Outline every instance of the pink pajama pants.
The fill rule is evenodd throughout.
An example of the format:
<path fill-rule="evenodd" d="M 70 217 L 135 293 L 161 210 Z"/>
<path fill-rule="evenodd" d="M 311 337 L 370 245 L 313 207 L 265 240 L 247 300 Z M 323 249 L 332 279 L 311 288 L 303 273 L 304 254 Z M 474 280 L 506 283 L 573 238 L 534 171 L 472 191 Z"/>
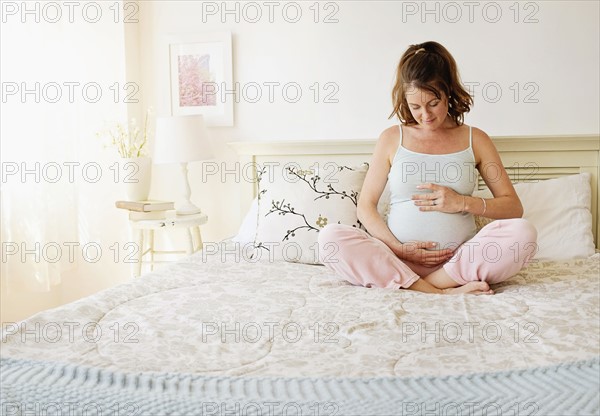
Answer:
<path fill-rule="evenodd" d="M 471 281 L 485 281 L 492 284 L 501 282 L 515 275 L 530 261 L 537 251 L 536 241 L 538 232 L 526 219 L 519 219 L 496 220 L 482 228 L 474 237 L 461 245 L 447 262 L 433 267 L 429 267 L 402 260 L 382 241 L 355 227 L 339 224 L 329 224 L 320 231 L 318 238 L 320 260 L 326 267 L 353 284 L 368 287 L 392 288 L 396 289 L 409 287 L 418 279 L 442 267 L 459 287 Z"/>

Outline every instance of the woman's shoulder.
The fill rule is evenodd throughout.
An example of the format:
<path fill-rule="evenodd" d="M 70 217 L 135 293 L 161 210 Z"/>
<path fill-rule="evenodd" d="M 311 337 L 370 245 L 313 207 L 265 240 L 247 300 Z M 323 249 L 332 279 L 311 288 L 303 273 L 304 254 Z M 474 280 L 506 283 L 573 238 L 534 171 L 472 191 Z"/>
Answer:
<path fill-rule="evenodd" d="M 400 136 L 400 129 L 398 125 L 394 125 L 389 127 L 382 131 L 378 139 L 378 145 L 396 146 L 398 145 Z"/>
<path fill-rule="evenodd" d="M 382 132 L 379 137 L 376 144 L 377 147 L 386 149 L 386 153 L 390 153 L 396 149 L 399 143 L 399 138 L 400 132 L 398 124 L 393 126 L 389 127 Z"/>
<path fill-rule="evenodd" d="M 397 150 L 399 143 L 399 137 L 400 131 L 398 125 L 397 125 L 386 128 L 380 135 L 376 142 L 374 152 L 375 157 L 384 158 L 391 164 L 394 155 Z"/>
<path fill-rule="evenodd" d="M 388 140 L 396 138 L 397 139 L 398 138 L 400 133 L 399 127 L 398 125 L 395 125 L 391 126 L 386 129 L 380 134 L 379 139 Z"/>
<path fill-rule="evenodd" d="M 469 126 L 472 130 L 473 145 L 478 145 L 487 146 L 492 145 L 493 147 L 493 143 L 491 139 L 488 134 L 484 131 L 474 126 Z"/>
<path fill-rule="evenodd" d="M 476 159 L 478 163 L 482 158 L 485 159 L 493 158 L 497 157 L 498 152 L 492 140 L 488 134 L 484 131 L 476 127 L 472 127 L 472 136 L 473 140 L 472 143 L 473 149 Z"/>

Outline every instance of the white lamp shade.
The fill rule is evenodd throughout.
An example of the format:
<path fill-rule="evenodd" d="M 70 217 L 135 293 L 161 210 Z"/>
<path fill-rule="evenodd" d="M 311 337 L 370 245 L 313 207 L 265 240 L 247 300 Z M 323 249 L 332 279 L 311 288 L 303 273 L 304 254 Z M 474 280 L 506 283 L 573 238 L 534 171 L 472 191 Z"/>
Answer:
<path fill-rule="evenodd" d="M 187 116 L 158 117 L 156 121 L 156 128 L 154 149 L 153 156 L 153 162 L 157 164 L 189 162 L 210 159 L 214 157 L 208 138 L 208 135 L 202 115 L 185 115 Z"/>

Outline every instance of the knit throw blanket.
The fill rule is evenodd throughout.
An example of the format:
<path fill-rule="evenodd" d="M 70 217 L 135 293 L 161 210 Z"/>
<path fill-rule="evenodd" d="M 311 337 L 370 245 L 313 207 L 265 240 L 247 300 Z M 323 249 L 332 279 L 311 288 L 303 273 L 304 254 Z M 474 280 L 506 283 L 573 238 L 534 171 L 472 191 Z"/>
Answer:
<path fill-rule="evenodd" d="M 542 368 L 438 377 L 324 378 L 244 377 L 204 376 L 171 373 L 127 373 L 67 364 L 6 358 L 0 360 L 0 415 L 7 415 L 278 415 L 574 415 L 598 415 L 600 411 L 600 358 Z"/>

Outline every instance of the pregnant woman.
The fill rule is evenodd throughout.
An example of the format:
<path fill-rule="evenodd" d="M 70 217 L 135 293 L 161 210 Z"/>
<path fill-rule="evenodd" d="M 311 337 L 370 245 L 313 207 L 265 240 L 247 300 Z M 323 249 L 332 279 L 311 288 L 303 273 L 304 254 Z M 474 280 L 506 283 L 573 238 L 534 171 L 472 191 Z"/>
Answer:
<path fill-rule="evenodd" d="M 392 94 L 394 109 L 391 116 L 397 116 L 401 124 L 386 129 L 379 138 L 358 200 L 358 218 L 369 233 L 355 227 L 338 224 L 327 225 L 319 234 L 319 247 L 324 265 L 354 285 L 409 289 L 430 293 L 456 294 L 460 293 L 493 294 L 488 284 L 504 281 L 519 272 L 535 254 L 537 233 L 534 227 L 522 218 L 523 208 L 491 139 L 481 130 L 463 124 L 464 114 L 470 110 L 473 100 L 461 83 L 454 57 L 436 41 L 410 46 L 401 58 Z M 391 190 L 390 211 L 386 223 L 377 210 L 378 202 L 387 182 Z M 493 194 L 493 198 L 485 199 L 470 196 L 477 185 L 476 169 Z M 474 214 L 496 219 L 476 233 Z"/>

